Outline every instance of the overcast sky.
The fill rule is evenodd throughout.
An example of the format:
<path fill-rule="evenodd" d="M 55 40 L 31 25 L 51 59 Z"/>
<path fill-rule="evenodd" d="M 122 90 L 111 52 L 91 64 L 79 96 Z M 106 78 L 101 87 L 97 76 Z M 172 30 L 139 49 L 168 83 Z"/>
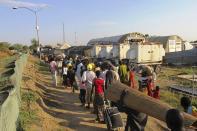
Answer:
<path fill-rule="evenodd" d="M 23 9 L 14 10 L 11 8 L 16 6 L 23 7 L 27 7 L 33 9 L 43 9 L 38 12 L 40 32 L 40 42 L 46 44 L 62 43 L 63 39 L 62 26 L 63 22 L 65 26 L 65 39 L 74 46 L 75 36 L 75 31 L 77 38 L 77 44 L 86 44 L 90 39 L 94 38 L 110 36 L 122 34 L 130 32 L 139 32 L 152 35 L 171 35 L 175 34 L 181 36 L 185 40 L 191 41 L 192 40 L 197 40 L 197 0 L 25 0 L 0 0 L 0 41 L 7 41 L 13 43 L 20 43 L 29 44 L 31 39 L 36 37 L 35 26 L 35 18 L 33 14 L 27 10 Z"/>

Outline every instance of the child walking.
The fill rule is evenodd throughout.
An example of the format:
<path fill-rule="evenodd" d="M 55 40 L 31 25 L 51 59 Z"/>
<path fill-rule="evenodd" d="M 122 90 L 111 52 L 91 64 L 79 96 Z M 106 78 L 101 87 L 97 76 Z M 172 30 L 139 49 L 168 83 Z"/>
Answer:
<path fill-rule="evenodd" d="M 73 84 L 75 81 L 75 73 L 73 69 L 73 67 L 71 64 L 68 69 L 67 76 L 69 80 L 70 86 L 72 90 L 73 94 L 75 90 L 75 88 L 74 90 Z"/>
<path fill-rule="evenodd" d="M 81 102 L 81 106 L 84 107 L 86 102 L 86 87 L 84 83 L 80 82 L 79 88 L 80 86 L 80 91 L 79 98 Z"/>

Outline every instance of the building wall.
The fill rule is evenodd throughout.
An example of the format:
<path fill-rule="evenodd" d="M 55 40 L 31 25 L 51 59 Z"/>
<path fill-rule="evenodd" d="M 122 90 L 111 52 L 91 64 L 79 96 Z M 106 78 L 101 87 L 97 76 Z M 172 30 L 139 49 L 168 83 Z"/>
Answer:
<path fill-rule="evenodd" d="M 84 55 L 88 57 L 92 57 L 92 48 L 84 50 Z"/>
<path fill-rule="evenodd" d="M 127 53 L 127 59 L 129 59 L 136 63 L 157 63 L 163 60 L 162 59 L 162 58 L 165 54 L 165 52 L 162 44 L 145 44 L 137 43 L 133 43 Z"/>
<path fill-rule="evenodd" d="M 167 48 L 165 49 L 166 53 L 171 52 L 175 52 L 182 51 L 183 47 L 182 43 L 183 45 L 182 39 L 181 39 L 176 36 L 173 36 L 169 37 L 167 44 Z"/>
<path fill-rule="evenodd" d="M 121 45 L 120 43 L 119 52 L 119 58 L 121 59 L 125 59 L 128 51 L 130 48 L 130 44 L 128 44 L 122 43 Z"/>
<path fill-rule="evenodd" d="M 118 58 L 119 57 L 119 53 L 120 45 L 113 45 L 113 50 L 112 48 L 113 56 L 111 57 L 115 58 Z"/>

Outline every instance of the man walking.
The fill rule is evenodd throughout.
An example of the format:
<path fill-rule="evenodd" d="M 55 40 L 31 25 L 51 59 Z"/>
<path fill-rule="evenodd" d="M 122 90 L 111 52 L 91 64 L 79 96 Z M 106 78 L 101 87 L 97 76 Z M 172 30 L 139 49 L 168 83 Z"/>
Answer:
<path fill-rule="evenodd" d="M 92 98 L 91 93 L 92 89 L 92 85 L 93 79 L 97 76 L 95 74 L 92 70 L 93 68 L 91 64 L 88 64 L 87 67 L 87 71 L 83 72 L 82 79 L 82 83 L 85 83 L 87 92 L 86 91 L 87 104 L 89 104 L 85 107 L 89 109 L 90 107 L 90 103 L 92 99 L 91 96 Z"/>

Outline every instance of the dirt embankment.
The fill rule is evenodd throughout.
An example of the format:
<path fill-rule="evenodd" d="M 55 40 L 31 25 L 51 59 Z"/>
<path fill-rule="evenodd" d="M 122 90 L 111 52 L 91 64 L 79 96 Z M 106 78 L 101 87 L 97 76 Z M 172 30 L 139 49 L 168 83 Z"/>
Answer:
<path fill-rule="evenodd" d="M 39 60 L 31 56 L 30 56 L 28 60 L 27 66 L 24 72 L 23 76 L 23 81 L 22 92 L 31 91 L 35 92 L 38 98 L 35 102 L 30 105 L 31 110 L 35 111 L 35 114 L 38 119 L 32 122 L 27 125 L 28 131 L 70 131 L 74 130 L 85 131 L 106 131 L 106 125 L 95 122 L 95 115 L 90 113 L 90 110 L 81 107 L 78 98 L 78 91 L 72 94 L 71 89 L 66 89 L 60 86 L 56 87 L 56 88 L 52 86 L 51 78 L 50 74 L 45 67 L 40 66 L 38 61 Z M 155 119 L 149 117 L 148 124 L 145 131 L 162 131 L 166 129 L 161 122 Z M 125 115 L 122 116 L 125 122 Z M 42 69 L 46 69 L 45 71 Z"/>

